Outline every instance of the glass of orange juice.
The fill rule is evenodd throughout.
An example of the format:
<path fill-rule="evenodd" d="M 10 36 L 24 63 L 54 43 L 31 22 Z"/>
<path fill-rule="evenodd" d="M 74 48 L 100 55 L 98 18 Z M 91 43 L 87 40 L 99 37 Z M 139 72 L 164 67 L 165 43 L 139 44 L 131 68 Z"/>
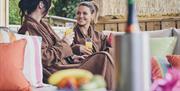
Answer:
<path fill-rule="evenodd" d="M 94 48 L 93 47 L 91 38 L 86 38 L 85 46 L 90 49 Z"/>
<path fill-rule="evenodd" d="M 68 35 L 72 33 L 73 31 L 73 29 L 70 28 L 66 29 L 67 30 L 63 33 L 66 35 Z"/>

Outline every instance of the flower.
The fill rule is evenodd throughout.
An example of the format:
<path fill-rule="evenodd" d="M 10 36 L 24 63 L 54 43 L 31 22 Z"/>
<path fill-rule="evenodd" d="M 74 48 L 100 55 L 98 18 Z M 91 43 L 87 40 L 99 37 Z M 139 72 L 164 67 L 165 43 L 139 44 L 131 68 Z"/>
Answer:
<path fill-rule="evenodd" d="M 153 91 L 180 91 L 180 70 L 178 70 L 174 68 L 169 68 L 167 74 L 166 72 L 165 78 L 161 79 L 158 79 L 153 82 L 151 89 Z"/>

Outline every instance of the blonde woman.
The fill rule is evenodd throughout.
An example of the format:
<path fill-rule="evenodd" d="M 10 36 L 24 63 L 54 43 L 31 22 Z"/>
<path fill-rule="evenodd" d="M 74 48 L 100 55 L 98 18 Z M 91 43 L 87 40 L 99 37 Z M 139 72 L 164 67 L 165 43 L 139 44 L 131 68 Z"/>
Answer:
<path fill-rule="evenodd" d="M 108 41 L 106 40 L 108 39 L 106 35 L 105 35 L 101 32 L 96 31 L 95 28 L 95 23 L 97 22 L 98 14 L 99 9 L 98 8 L 97 4 L 94 2 L 82 2 L 78 5 L 76 15 L 77 24 L 74 29 L 75 35 L 72 47 L 74 53 L 78 55 L 90 55 L 97 52 L 104 51 L 109 51 L 110 47 L 111 47 Z"/>

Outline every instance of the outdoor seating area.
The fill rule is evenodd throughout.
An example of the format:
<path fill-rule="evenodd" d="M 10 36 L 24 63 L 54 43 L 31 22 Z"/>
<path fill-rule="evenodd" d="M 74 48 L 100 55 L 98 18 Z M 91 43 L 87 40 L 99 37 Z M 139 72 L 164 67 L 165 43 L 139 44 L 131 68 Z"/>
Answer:
<path fill-rule="evenodd" d="M 0 80 L 0 91 L 70 91 L 180 91 L 180 17 L 179 0 L 166 1 L 158 0 L 154 1 L 150 0 L 130 0 L 126 2 L 125 0 L 85 0 L 65 1 L 62 5 L 62 0 L 54 0 L 49 5 L 40 0 L 36 5 L 34 10 L 30 14 L 28 10 L 23 12 L 19 4 L 25 4 L 24 0 L 0 0 Z M 82 29 L 87 29 L 87 32 L 82 32 Z M 28 3 L 37 2 L 33 0 Z M 94 8 L 94 12 L 90 10 Z M 88 6 L 93 5 L 93 8 Z M 165 6 L 161 5 L 162 2 Z M 45 13 L 42 13 L 43 9 Z"/>

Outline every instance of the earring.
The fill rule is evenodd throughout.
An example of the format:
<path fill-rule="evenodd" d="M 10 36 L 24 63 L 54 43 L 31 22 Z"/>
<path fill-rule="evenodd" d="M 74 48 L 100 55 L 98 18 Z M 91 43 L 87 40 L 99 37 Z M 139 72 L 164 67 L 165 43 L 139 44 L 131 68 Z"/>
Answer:
<path fill-rule="evenodd" d="M 42 1 L 40 1 L 39 6 L 40 8 L 44 8 L 44 5 Z"/>

